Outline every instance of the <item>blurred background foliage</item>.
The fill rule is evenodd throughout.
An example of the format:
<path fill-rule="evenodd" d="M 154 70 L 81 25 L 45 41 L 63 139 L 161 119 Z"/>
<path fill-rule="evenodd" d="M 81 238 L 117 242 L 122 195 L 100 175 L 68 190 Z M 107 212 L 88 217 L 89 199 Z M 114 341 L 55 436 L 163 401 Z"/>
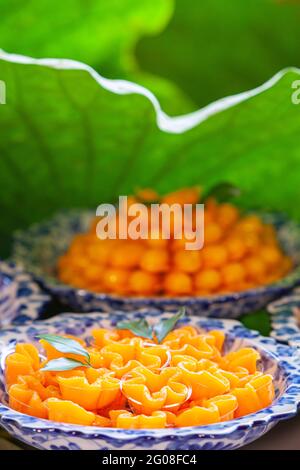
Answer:
<path fill-rule="evenodd" d="M 213 100 L 257 86 L 286 66 L 300 64 L 300 2 L 296 0 L 230 0 L 64 0 L 29 0 L 0 0 L 1 19 L 0 48 L 8 52 L 38 57 L 55 57 L 79 60 L 89 64 L 106 77 L 131 79 L 150 88 L 161 101 L 163 109 L 171 115 L 189 112 L 207 104 Z M 127 170 L 126 185 L 115 190 L 129 189 L 137 182 L 159 186 L 162 190 L 193 183 L 213 184 L 226 177 L 244 188 L 243 204 L 250 200 L 253 205 L 285 211 L 296 218 L 300 214 L 294 197 L 299 194 L 298 174 L 294 170 L 299 163 L 300 153 L 297 135 L 298 110 L 290 101 L 290 78 L 282 85 L 254 102 L 246 103 L 201 125 L 199 132 L 201 139 L 192 140 L 197 131 L 191 131 L 181 140 L 193 142 L 170 155 L 156 136 L 156 147 L 161 146 L 157 157 L 149 145 L 146 158 L 147 137 L 143 136 L 143 143 L 135 143 L 142 148 L 132 161 L 126 160 L 127 148 L 117 142 L 132 138 L 136 131 L 131 124 L 121 127 L 113 145 L 100 152 L 101 142 L 108 140 L 99 131 L 97 136 L 86 118 L 91 113 L 90 122 L 101 121 L 95 113 L 93 97 L 78 92 L 78 83 L 68 79 L 70 72 L 64 74 L 60 84 L 53 89 L 49 75 L 43 79 L 35 72 L 15 71 L 3 63 L 1 75 L 9 84 L 10 103 L 19 102 L 15 107 L 1 107 L 2 127 L 7 130 L 0 143 L 4 164 L 1 179 L 7 189 L 2 198 L 13 204 L 13 189 L 16 196 L 21 192 L 13 174 L 23 168 L 35 191 L 34 196 L 38 202 L 39 185 L 32 172 L 35 167 L 37 174 L 45 174 L 50 164 L 31 148 L 44 148 L 45 154 L 52 155 L 56 174 L 66 171 L 59 154 L 66 160 L 74 147 L 75 134 L 72 119 L 76 117 L 75 109 L 81 114 L 76 123 L 79 127 L 75 137 L 80 136 L 80 126 L 91 135 L 99 165 L 109 170 L 99 189 L 79 190 L 80 182 L 72 184 L 72 175 L 86 164 L 88 149 L 78 158 L 77 166 L 71 170 L 69 184 L 78 189 L 68 200 L 68 206 L 79 202 L 86 205 L 95 204 L 88 196 L 92 191 L 100 197 L 107 197 L 105 190 L 110 181 L 121 181 Z M 36 210 L 24 211 L 24 222 L 40 219 L 42 207 L 36 201 Z M 103 161 L 105 151 L 112 159 L 120 152 L 120 165 L 108 167 Z M 60 119 L 64 124 L 64 135 L 54 139 L 48 128 L 59 132 L 56 126 Z M 127 108 L 128 122 L 140 120 L 139 111 Z M 112 111 L 107 134 L 114 134 L 117 118 Z M 113 111 L 113 98 L 106 99 L 108 109 Z M 50 99 L 59 101 L 54 114 Z M 25 94 L 24 85 L 29 77 L 30 83 Z M 22 151 L 26 156 L 26 164 L 21 161 Z M 64 112 L 70 104 L 73 111 Z M 267 179 L 272 181 L 274 185 L 266 185 Z M 287 177 L 281 184 L 282 174 Z M 77 155 L 80 147 L 72 152 Z M 46 207 L 55 210 L 55 205 Z M 285 155 L 287 145 L 290 151 Z"/>
<path fill-rule="evenodd" d="M 174 11 L 174 5 L 173 0 L 62 0 L 33 0 L 26 2 L 22 0 L 0 0 L 0 9 L 2 20 L 0 31 L 0 48 L 7 52 L 22 54 L 38 58 L 49 57 L 74 59 L 86 63 L 94 68 L 104 76 L 110 78 L 124 78 L 133 80 L 153 89 L 167 106 L 170 114 L 177 114 L 194 110 L 194 105 L 176 85 L 167 79 L 141 70 L 137 63 L 134 52 L 139 39 L 146 35 L 156 35 L 166 27 Z"/>
<path fill-rule="evenodd" d="M 252 0 L 248 1 L 238 0 L 176 0 L 174 13 L 166 28 L 154 37 L 142 38 L 137 45 L 136 56 L 139 64 L 142 69 L 173 81 L 191 98 L 197 107 L 201 107 L 216 99 L 250 89 L 261 84 L 281 69 L 291 65 L 300 66 L 300 0 Z"/>
<path fill-rule="evenodd" d="M 38 57 L 55 57 L 79 60 L 89 64 L 106 77 L 131 79 L 150 88 L 161 101 L 163 109 L 171 115 L 189 112 L 207 104 L 213 100 L 257 86 L 288 65 L 300 66 L 300 2 L 296 0 L 230 0 L 64 0 L 29 0 L 0 0 L 1 19 L 0 48 L 8 52 Z M 299 163 L 300 151 L 297 138 L 298 110 L 290 101 L 290 80 L 253 104 L 246 103 L 200 126 L 201 139 L 193 141 L 193 135 L 199 131 L 191 131 L 181 140 L 193 142 L 171 155 L 156 136 L 156 147 L 160 146 L 158 157 L 149 147 L 146 159 L 144 149 L 148 144 L 145 135 L 138 154 L 130 162 L 126 157 L 128 148 L 118 142 L 132 138 L 136 131 L 131 124 L 121 127 L 113 145 L 100 152 L 101 142 L 108 140 L 99 131 L 97 136 L 86 118 L 90 112 L 90 122 L 99 121 L 100 107 L 95 116 L 93 98 L 83 90 L 78 95 L 78 83 L 68 79 L 71 73 L 66 73 L 59 86 L 53 90 L 50 75 L 42 79 L 36 72 L 14 71 L 3 63 L 1 71 L 2 78 L 11 83 L 9 87 L 10 101 L 20 103 L 16 107 L 1 107 L 2 126 L 7 130 L 0 143 L 4 163 L 1 178 L 6 191 L 1 200 L 10 200 L 10 206 L 21 191 L 13 174 L 24 171 L 35 192 L 36 210 L 23 211 L 24 223 L 39 219 L 44 205 L 39 203 L 38 193 L 40 186 L 31 169 L 36 168 L 37 175 L 47 174 L 49 163 L 31 148 L 44 148 L 46 154 L 53 155 L 52 167 L 58 165 L 57 175 L 67 167 L 61 164 L 60 153 L 66 161 L 74 147 L 74 109 L 81 115 L 77 120 L 76 137 L 80 136 L 80 125 L 92 136 L 99 165 L 107 169 L 106 181 L 100 181 L 102 189 L 79 190 L 80 178 L 72 182 L 72 174 L 86 165 L 88 149 L 78 158 L 76 167 L 71 170 L 69 184 L 78 189 L 68 200 L 68 206 L 79 202 L 86 205 L 94 204 L 95 200 L 88 197 L 92 190 L 99 197 L 108 197 L 105 189 L 110 181 L 122 181 L 122 175 L 126 175 L 126 184 L 116 190 L 129 189 L 137 182 L 159 186 L 163 190 L 182 185 L 196 183 L 213 184 L 226 177 L 244 188 L 243 204 L 250 200 L 253 205 L 286 211 L 295 218 L 300 214 L 294 197 L 300 193 L 298 175 L 294 170 Z M 112 159 L 120 152 L 120 165 L 107 167 L 103 162 L 105 151 Z M 59 132 L 56 123 L 64 121 L 64 137 L 58 135 L 55 142 L 48 128 Z M 107 134 L 114 134 L 117 118 L 112 111 Z M 134 116 L 133 122 L 139 121 L 139 111 L 127 109 L 128 121 Z M 59 101 L 54 114 L 50 99 Z M 113 98 L 106 99 L 108 108 L 113 110 Z M 26 94 L 23 85 L 31 73 Z M 65 102 L 74 108 L 65 113 Z M 20 160 L 22 152 L 26 155 L 26 164 Z M 48 212 L 55 209 L 55 204 L 47 207 Z M 273 181 L 273 185 L 266 185 L 266 179 Z M 7 232 L 10 225 L 4 220 Z M 282 174 L 287 176 L 281 184 Z M 289 154 L 284 155 L 288 144 Z M 80 147 L 72 152 L 77 155 Z"/>
<path fill-rule="evenodd" d="M 188 185 L 202 185 L 207 189 L 221 181 L 230 181 L 243 190 L 238 202 L 245 208 L 282 211 L 299 219 L 300 176 L 299 172 L 300 150 L 298 133 L 300 125 L 299 107 L 291 103 L 291 84 L 300 77 L 296 71 L 289 71 L 270 89 L 246 101 L 212 116 L 207 120 L 180 134 L 163 132 L 158 128 L 154 108 L 147 98 L 138 94 L 117 95 L 101 87 L 91 75 L 83 70 L 73 70 L 10 62 L 0 56 L 0 78 L 6 82 L 10 100 L 0 110 L 0 127 L 2 131 L 0 142 L 0 173 L 1 201 L 0 236 L 3 242 L 0 249 L 10 240 L 12 231 L 40 220 L 63 208 L 80 207 L 97 207 L 100 202 L 116 201 L 120 194 L 131 194 L 136 187 L 152 187 L 162 193 Z"/>
<path fill-rule="evenodd" d="M 0 35 L 1 47 L 9 52 L 13 52 L 38 57 L 51 57 L 70 58 L 83 61 L 97 68 L 103 68 L 106 74 L 114 75 L 118 77 L 120 73 L 131 68 L 133 60 L 131 56 L 133 46 L 139 37 L 146 34 L 156 34 L 166 26 L 173 13 L 173 0 L 62 0 L 33 0 L 25 2 L 21 0 L 1 0 L 0 5 L 2 20 Z"/>
<path fill-rule="evenodd" d="M 300 0 L 252 0 L 247 2 L 240 0 L 125 0 L 48 0 L 33 0 L 26 2 L 22 0 L 0 0 L 2 22 L 0 32 L 0 47 L 6 51 L 38 57 L 51 57 L 70 58 L 86 62 L 108 78 L 127 78 L 147 86 L 156 94 L 169 114 L 185 113 L 203 106 L 216 99 L 252 88 L 264 82 L 282 68 L 292 65 L 300 65 Z"/>

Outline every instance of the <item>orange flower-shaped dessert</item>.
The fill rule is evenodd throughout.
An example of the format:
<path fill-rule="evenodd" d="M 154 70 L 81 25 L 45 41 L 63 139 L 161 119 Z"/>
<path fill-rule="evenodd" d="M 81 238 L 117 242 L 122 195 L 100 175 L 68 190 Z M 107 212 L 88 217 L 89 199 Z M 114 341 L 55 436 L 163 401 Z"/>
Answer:
<path fill-rule="evenodd" d="M 39 368 L 40 364 L 39 354 L 37 348 L 30 344 L 23 343 L 21 344 L 17 344 L 14 353 L 9 355 L 6 359 L 6 368 L 5 375 L 8 386 L 17 383 L 19 375 L 29 375 L 33 374 Z"/>
<path fill-rule="evenodd" d="M 43 402 L 38 393 L 29 388 L 26 384 L 18 384 L 16 383 L 11 386 L 9 390 L 9 406 L 14 409 L 22 413 L 41 418 L 48 418 L 48 412 L 44 402 Z"/>
<path fill-rule="evenodd" d="M 144 331 L 141 325 L 123 322 L 120 326 L 131 329 L 113 330 L 98 328 L 93 333 L 94 340 L 91 344 L 73 337 L 46 335 L 40 342 L 44 347 L 47 358 L 32 344 L 18 344 L 13 353 L 7 356 L 5 375 L 10 407 L 22 413 L 50 420 L 81 425 L 142 429 L 203 425 L 231 420 L 270 406 L 275 396 L 272 376 L 264 373 L 259 366 L 260 355 L 255 348 L 245 347 L 223 354 L 224 333 L 220 331 L 202 331 L 190 326 L 185 326 L 166 333 L 173 327 L 161 320 L 157 329 L 149 323 Z M 183 312 L 178 312 L 175 322 L 181 318 Z M 135 330 L 146 337 L 135 336 Z"/>
<path fill-rule="evenodd" d="M 234 413 L 238 406 L 236 397 L 234 395 L 229 394 L 212 397 L 210 400 L 203 401 L 202 406 L 192 406 L 178 414 L 175 420 L 175 426 L 193 426 L 205 425 L 233 419 Z"/>
<path fill-rule="evenodd" d="M 126 410 L 121 410 L 117 411 L 114 411 L 110 413 L 113 425 L 118 428 L 133 429 L 154 429 L 163 428 L 167 427 L 168 423 L 168 416 L 166 412 L 160 411 L 155 411 L 149 415 L 142 414 L 136 415 Z"/>
<path fill-rule="evenodd" d="M 243 348 L 239 350 L 231 352 L 224 356 L 220 364 L 220 366 L 226 370 L 233 371 L 233 372 L 238 371 L 242 368 L 247 370 L 250 375 L 256 372 L 256 368 L 257 362 L 260 358 L 259 353 L 255 349 L 251 348 Z"/>
<path fill-rule="evenodd" d="M 98 377 L 95 382 L 91 383 L 84 377 L 73 377 L 67 378 L 59 377 L 58 380 L 62 398 L 65 400 L 69 400 L 81 406 L 87 410 L 94 410 L 104 408 L 114 402 L 120 394 L 120 381 L 116 378 L 112 377 L 110 373 L 101 375 L 103 377 Z"/>
<path fill-rule="evenodd" d="M 66 423 L 86 425 L 89 426 L 93 425 L 95 418 L 95 414 L 86 410 L 82 407 L 72 401 L 56 399 L 57 398 L 50 398 L 45 402 L 48 409 L 49 419 L 55 421 Z"/>
<path fill-rule="evenodd" d="M 169 347 L 172 357 L 179 355 L 187 355 L 193 357 L 198 360 L 203 359 L 215 359 L 219 358 L 222 348 L 224 340 L 224 336 L 221 332 L 212 331 L 208 333 L 201 333 L 192 327 L 182 327 L 169 334 L 162 343 Z"/>
<path fill-rule="evenodd" d="M 153 370 L 158 370 L 167 365 L 170 359 L 170 354 L 167 348 L 163 345 L 157 345 L 139 338 L 131 338 L 115 343 L 111 343 L 105 346 L 101 350 L 101 354 L 103 358 L 103 366 L 108 368 L 115 372 L 116 377 L 121 377 L 140 365 L 143 365 Z"/>
<path fill-rule="evenodd" d="M 255 376 L 242 388 L 237 388 L 232 390 L 232 394 L 237 398 L 238 406 L 236 413 L 236 417 L 240 417 L 257 411 L 261 409 L 266 407 L 271 404 L 273 400 L 275 395 L 273 381 L 272 376 L 268 374 L 264 374 Z"/>
<path fill-rule="evenodd" d="M 190 395 L 190 388 L 185 384 L 181 382 L 181 373 L 180 369 L 173 367 L 169 367 L 161 370 L 160 373 L 156 373 L 144 367 L 138 367 L 132 371 L 130 376 L 126 378 L 122 381 L 122 392 L 126 397 L 130 405 L 135 412 L 147 414 L 148 415 L 155 411 L 162 410 L 176 411 L 179 407 L 189 399 Z"/>
<path fill-rule="evenodd" d="M 182 372 L 183 382 L 190 386 L 192 390 L 191 398 L 194 400 L 206 399 L 229 392 L 230 388 L 230 381 L 218 370 L 217 366 L 210 361 L 194 361 L 184 362 L 184 361 L 178 364 L 178 368 L 180 368 Z"/>

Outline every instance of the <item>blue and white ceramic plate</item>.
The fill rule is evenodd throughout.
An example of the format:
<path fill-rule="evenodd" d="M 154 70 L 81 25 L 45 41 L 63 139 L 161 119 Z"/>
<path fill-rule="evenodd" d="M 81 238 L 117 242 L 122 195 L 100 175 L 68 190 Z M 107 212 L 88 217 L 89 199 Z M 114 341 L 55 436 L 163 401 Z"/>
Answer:
<path fill-rule="evenodd" d="M 220 329 L 226 333 L 225 352 L 247 346 L 255 347 L 261 354 L 261 366 L 263 371 L 271 374 L 274 378 L 276 397 L 272 405 L 262 410 L 235 420 L 204 426 L 166 429 L 138 430 L 126 430 L 114 428 L 89 427 L 58 423 L 25 415 L 10 409 L 7 405 L 3 369 L 0 373 L 0 424 L 14 437 L 34 447 L 50 450 L 62 449 L 75 450 L 91 449 L 100 450 L 138 450 L 142 449 L 165 450 L 187 450 L 236 449 L 257 439 L 273 427 L 277 422 L 294 416 L 297 412 L 300 401 L 300 355 L 296 349 L 276 343 L 274 339 L 262 337 L 257 332 L 246 329 L 238 321 L 201 318 L 190 315 L 179 322 L 183 324 L 190 324 L 205 330 Z M 118 321 L 128 319 L 128 313 L 114 312 L 109 317 L 100 313 L 86 314 L 63 314 L 43 322 L 36 322 L 31 325 L 18 326 L 0 331 L 0 349 L 2 370 L 5 356 L 16 342 L 34 342 L 37 335 L 48 333 L 59 334 L 70 334 L 87 339 L 95 327 L 109 328 L 115 326 Z M 131 313 L 130 318 L 147 318 L 149 322 L 154 323 L 173 314 L 147 310 Z"/>
<path fill-rule="evenodd" d="M 279 341 L 285 342 L 292 346 L 300 348 L 300 289 L 296 289 L 293 294 L 272 303 L 268 306 L 268 310 L 271 315 L 272 336 Z"/>
<path fill-rule="evenodd" d="M 292 258 L 296 267 L 287 277 L 271 285 L 241 292 L 227 294 L 208 297 L 184 297 L 175 298 L 153 297 L 124 297 L 106 294 L 98 294 L 63 284 L 56 279 L 55 274 L 57 260 L 68 248 L 75 234 L 88 231 L 94 212 L 80 210 L 61 213 L 46 222 L 32 226 L 29 230 L 16 233 L 13 254 L 13 259 L 24 266 L 27 271 L 31 272 L 40 283 L 63 303 L 73 310 L 83 312 L 93 311 L 112 312 L 116 310 L 130 311 L 142 308 L 156 308 L 162 311 L 173 311 L 184 305 L 189 314 L 198 314 L 209 317 L 228 318 L 235 318 L 242 314 L 260 309 L 273 300 L 290 292 L 295 285 L 300 284 L 300 226 L 278 214 L 260 214 L 266 222 L 274 224 L 277 229 L 279 239 L 284 249 Z"/>
<path fill-rule="evenodd" d="M 11 323 L 19 324 L 39 318 L 43 312 L 47 304 L 50 300 L 49 296 L 44 294 L 38 285 L 33 281 L 32 276 L 26 273 L 19 267 L 11 263 L 0 261 L 0 328 Z"/>

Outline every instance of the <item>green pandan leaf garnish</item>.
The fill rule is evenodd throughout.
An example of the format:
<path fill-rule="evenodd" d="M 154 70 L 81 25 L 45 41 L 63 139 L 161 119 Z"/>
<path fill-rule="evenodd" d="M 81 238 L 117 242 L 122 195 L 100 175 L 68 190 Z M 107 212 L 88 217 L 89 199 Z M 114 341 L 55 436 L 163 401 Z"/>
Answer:
<path fill-rule="evenodd" d="M 117 328 L 120 329 L 125 329 L 130 331 L 136 335 L 144 338 L 151 339 L 152 341 L 153 337 L 152 329 L 151 327 L 145 319 L 140 319 L 142 320 L 132 321 L 121 321 L 117 323 Z"/>
<path fill-rule="evenodd" d="M 82 347 L 80 343 L 75 340 L 68 338 L 56 335 L 48 334 L 38 335 L 37 337 L 46 341 L 59 352 L 84 356 L 88 363 L 90 360 L 90 356 L 88 352 Z"/>
<path fill-rule="evenodd" d="M 160 320 L 157 324 L 152 327 L 144 318 L 140 320 L 131 322 L 132 321 L 121 321 L 117 323 L 116 327 L 119 329 L 126 329 L 130 331 L 136 335 L 152 340 L 156 338 L 160 344 L 168 334 L 175 326 L 179 319 L 185 316 L 186 312 L 184 306 L 179 312 L 170 318 L 164 320 Z"/>
<path fill-rule="evenodd" d="M 48 334 L 40 335 L 37 337 L 46 341 L 54 347 L 58 351 L 67 354 L 77 354 L 86 358 L 86 362 L 66 357 L 59 358 L 48 361 L 41 371 L 63 371 L 72 370 L 81 367 L 91 367 L 89 353 L 75 340 L 56 335 Z M 157 339 L 158 343 L 161 343 L 168 334 L 175 326 L 178 321 L 185 316 L 185 308 L 181 308 L 179 312 L 170 318 L 161 321 L 152 327 L 145 319 L 142 319 L 134 321 L 119 321 L 116 326 L 119 329 L 126 329 L 138 336 L 151 340 Z"/>
<path fill-rule="evenodd" d="M 184 317 L 186 312 L 184 307 L 182 308 L 181 308 L 177 314 L 168 319 L 162 321 L 156 324 L 153 328 L 153 330 L 157 339 L 160 344 L 166 336 L 172 331 L 176 324 L 180 319 Z"/>
<path fill-rule="evenodd" d="M 87 363 L 82 362 L 77 360 L 61 357 L 63 358 L 54 359 L 50 361 L 41 369 L 39 370 L 44 371 L 64 371 L 71 370 L 75 369 L 79 367 L 89 367 L 91 366 Z"/>

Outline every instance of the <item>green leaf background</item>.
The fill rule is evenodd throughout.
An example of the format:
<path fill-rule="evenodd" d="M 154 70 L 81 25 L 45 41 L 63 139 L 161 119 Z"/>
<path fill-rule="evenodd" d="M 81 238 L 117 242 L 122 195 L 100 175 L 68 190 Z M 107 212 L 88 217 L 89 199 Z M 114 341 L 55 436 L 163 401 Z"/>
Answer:
<path fill-rule="evenodd" d="M 164 78 L 141 70 L 138 64 L 134 53 L 136 45 L 141 37 L 148 35 L 156 35 L 165 27 L 173 14 L 174 6 L 173 0 L 63 0 L 32 0 L 28 2 L 21 0 L 0 0 L 0 10 L 2 19 L 0 31 L 0 48 L 8 52 L 26 55 L 39 58 L 47 57 L 64 58 L 82 61 L 92 66 L 104 76 L 111 78 L 128 78 L 138 82 L 152 89 L 166 105 L 169 113 L 174 114 L 191 111 L 195 106 L 175 84 Z"/>
<path fill-rule="evenodd" d="M 300 175 L 298 171 L 300 159 L 300 149 L 298 132 L 300 119 L 299 108 L 291 102 L 292 82 L 300 76 L 296 70 L 287 71 L 271 89 L 211 117 L 202 123 L 181 134 L 164 133 L 157 127 L 155 110 L 148 99 L 139 94 L 119 95 L 106 90 L 85 70 L 65 70 L 54 67 L 15 63 L 3 58 L 0 62 L 0 75 L 7 85 L 8 101 L 0 110 L 1 137 L 0 142 L 0 167 L 1 207 L 0 230 L 3 242 L 8 240 L 13 230 L 44 218 L 63 207 L 95 207 L 103 201 L 113 201 L 121 194 L 127 194 L 137 186 L 152 186 L 160 191 L 166 191 L 188 184 L 203 184 L 208 187 L 220 181 L 230 181 L 244 190 L 240 202 L 245 206 L 285 211 L 292 216 L 299 217 Z"/>
<path fill-rule="evenodd" d="M 103 74 L 117 76 L 132 67 L 134 61 L 131 51 L 140 36 L 146 34 L 157 34 L 167 23 L 173 13 L 173 0 L 111 0 L 107 1 L 91 0 L 33 0 L 26 2 L 19 0 L 0 0 L 1 17 L 6 21 L 1 23 L 0 38 L 1 48 L 14 53 L 38 57 L 47 57 L 70 58 L 82 61 L 99 68 L 103 67 Z"/>
<path fill-rule="evenodd" d="M 12 53 L 17 53 L 37 57 L 49 57 L 70 58 L 88 63 L 106 77 L 131 79 L 151 89 L 158 97 L 168 113 L 174 115 L 194 110 L 218 98 L 258 86 L 285 66 L 300 65 L 299 41 L 300 37 L 300 2 L 296 0 L 254 0 L 250 2 L 218 0 L 109 0 L 67 0 L 63 1 L 33 0 L 25 3 L 21 0 L 0 0 L 0 8 L 2 19 L 0 34 L 0 48 Z"/>
<path fill-rule="evenodd" d="M 300 66 L 300 0 L 253 0 L 249 1 L 233 0 L 174 0 L 174 12 L 167 27 L 158 34 L 142 38 L 137 46 L 136 54 L 137 60 L 142 70 L 161 76 L 174 82 L 192 99 L 196 107 L 201 107 L 216 99 L 252 88 L 262 83 L 279 70 L 292 65 Z"/>

